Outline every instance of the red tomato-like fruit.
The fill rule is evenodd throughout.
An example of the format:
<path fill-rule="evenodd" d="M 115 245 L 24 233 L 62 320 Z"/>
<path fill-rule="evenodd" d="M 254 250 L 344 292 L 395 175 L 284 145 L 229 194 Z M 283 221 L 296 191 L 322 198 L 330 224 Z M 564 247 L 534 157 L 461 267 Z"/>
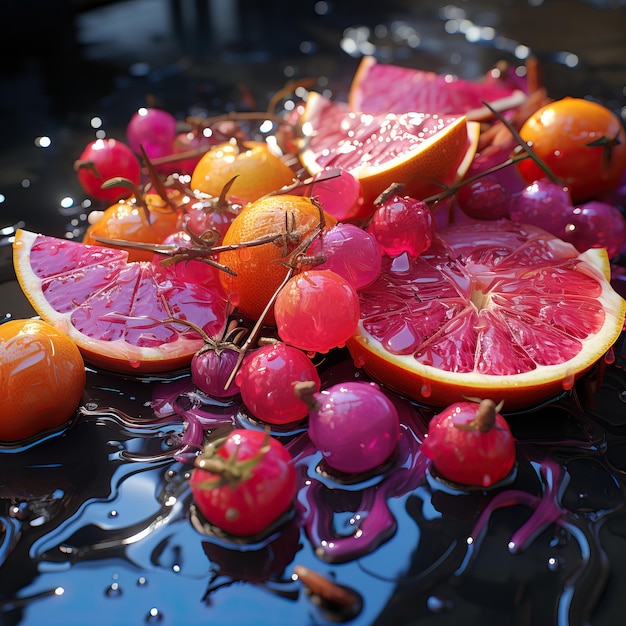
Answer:
<path fill-rule="evenodd" d="M 102 188 L 102 184 L 108 180 L 118 177 L 130 180 L 135 186 L 139 186 L 141 179 L 141 167 L 138 159 L 130 147 L 124 143 L 112 138 L 94 140 L 87 145 L 78 159 L 74 164 L 74 168 L 77 173 L 79 182 L 85 192 L 93 197 L 111 202 L 130 197 L 133 193 L 132 189 L 125 186 L 115 186 L 108 188 Z"/>
<path fill-rule="evenodd" d="M 197 459 L 190 478 L 190 485 L 196 506 L 207 521 L 228 533 L 237 536 L 254 536 L 264 531 L 291 507 L 296 493 L 296 474 L 290 453 L 278 440 L 261 431 L 235 428 L 224 440 L 208 445 L 203 454 Z"/>
<path fill-rule="evenodd" d="M 626 167 L 626 135 L 623 124 L 614 113 L 599 103 L 581 98 L 567 97 L 540 108 L 522 126 L 520 134 L 524 141 L 529 142 L 536 153 L 562 183 L 569 188 L 574 204 L 596 198 L 615 189 Z M 533 159 L 524 159 L 517 164 L 520 175 L 528 184 L 546 176 Z"/>
<path fill-rule="evenodd" d="M 500 414 L 494 402 L 490 400 L 484 400 L 479 403 L 471 401 L 457 402 L 432 418 L 429 424 L 428 433 L 420 450 L 432 461 L 434 466 L 441 475 L 451 481 L 466 485 L 488 487 L 502 480 L 509 474 L 515 463 L 515 443 L 507 422 Z"/>

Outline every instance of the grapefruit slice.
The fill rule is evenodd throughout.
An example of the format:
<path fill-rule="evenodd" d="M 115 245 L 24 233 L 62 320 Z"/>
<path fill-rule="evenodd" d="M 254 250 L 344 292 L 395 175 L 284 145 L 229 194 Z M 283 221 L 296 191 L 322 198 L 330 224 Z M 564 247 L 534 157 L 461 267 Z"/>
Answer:
<path fill-rule="evenodd" d="M 378 381 L 417 401 L 434 406 L 445 406 L 466 396 L 505 401 L 505 411 L 527 408 L 547 400 L 572 387 L 576 379 L 591 368 L 613 345 L 623 328 L 626 303 L 610 286 L 609 261 L 604 249 L 591 249 L 581 255 L 573 246 L 536 227 L 503 220 L 452 225 L 440 232 L 427 252 L 415 260 L 385 258 L 379 279 L 360 292 L 361 318 L 358 329 L 347 345 L 356 363 Z"/>
<path fill-rule="evenodd" d="M 392 112 L 399 114 L 414 111 L 444 115 L 463 115 L 469 120 L 480 121 L 493 117 L 492 112 L 482 102 L 488 102 L 496 111 L 504 111 L 521 105 L 527 98 L 527 94 L 518 89 L 512 89 L 494 82 L 486 83 L 461 79 L 447 75 L 407 67 L 378 63 L 374 56 L 365 56 L 361 61 L 351 83 L 348 100 L 351 110 L 373 113 Z"/>
<path fill-rule="evenodd" d="M 344 103 L 333 101 L 316 92 L 311 92 L 301 118 L 302 140 L 300 159 L 309 174 L 314 175 L 329 167 L 336 167 L 346 170 L 361 182 L 364 194 L 364 202 L 356 219 L 366 219 L 374 210 L 373 203 L 379 194 L 393 183 L 405 184 L 404 193 L 418 199 L 423 199 L 441 191 L 443 187 L 453 184 L 462 163 L 468 162 L 468 151 L 475 154 L 476 144 L 468 134 L 467 122 L 465 116 L 446 116 L 411 112 L 400 115 L 392 114 L 371 115 L 353 111 Z"/>
<path fill-rule="evenodd" d="M 186 325 L 162 322 L 171 317 L 190 321 L 203 328 L 210 337 L 222 332 L 226 315 L 226 298 L 218 286 L 207 287 L 181 279 L 173 266 L 164 267 L 148 262 L 127 262 L 128 251 L 108 248 L 17 230 L 13 246 L 14 267 L 19 284 L 35 310 L 42 318 L 69 336 L 79 348 L 85 360 L 94 366 L 111 371 L 136 375 L 170 371 L 189 365 L 194 354 L 203 344 L 202 338 Z"/>

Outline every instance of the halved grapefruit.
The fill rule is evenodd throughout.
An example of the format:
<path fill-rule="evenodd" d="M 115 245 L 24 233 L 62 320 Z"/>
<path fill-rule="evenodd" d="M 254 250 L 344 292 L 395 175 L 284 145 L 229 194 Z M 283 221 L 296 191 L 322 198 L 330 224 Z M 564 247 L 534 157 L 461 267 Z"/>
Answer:
<path fill-rule="evenodd" d="M 358 331 L 347 345 L 357 365 L 383 384 L 427 405 L 444 406 L 465 396 L 503 400 L 507 411 L 534 406 L 572 387 L 576 379 L 591 368 L 613 345 L 623 328 L 626 303 L 610 286 L 609 262 L 604 249 L 591 249 L 581 255 L 573 246 L 536 227 L 503 220 L 457 224 L 441 230 L 430 249 L 416 260 L 385 258 L 381 275 L 372 285 L 360 291 L 361 315 Z"/>
<path fill-rule="evenodd" d="M 527 98 L 527 94 L 520 90 L 491 82 L 470 81 L 447 75 L 412 68 L 380 63 L 372 56 L 365 56 L 361 61 L 351 83 L 348 100 L 351 110 L 372 113 L 393 112 L 398 114 L 413 111 L 444 115 L 463 115 L 469 120 L 479 121 L 493 117 L 493 113 L 482 103 L 487 101 L 494 110 L 503 111 L 520 106 Z"/>
<path fill-rule="evenodd" d="M 329 167 L 338 167 L 351 173 L 363 185 L 364 201 L 357 219 L 366 219 L 374 212 L 373 202 L 381 192 L 394 183 L 404 183 L 406 195 L 422 199 L 439 192 L 457 179 L 461 164 L 469 164 L 476 149 L 476 144 L 468 133 L 466 117 L 416 113 L 371 115 L 350 110 L 347 104 L 331 100 L 316 92 L 310 92 L 301 120 L 302 143 L 299 155 L 303 165 L 312 176 Z"/>
<path fill-rule="evenodd" d="M 71 338 L 79 348 L 85 360 L 97 367 L 116 372 L 136 375 L 170 371 L 189 365 L 194 354 L 203 344 L 202 338 L 187 325 L 162 322 L 169 318 L 188 320 L 203 328 L 210 337 L 222 332 L 226 316 L 226 297 L 213 280 L 209 286 L 184 281 L 174 267 L 164 267 L 148 262 L 127 262 L 128 254 L 125 250 L 102 247 L 43 235 L 18 229 L 13 246 L 13 256 L 16 275 L 23 292 L 39 315 Z"/>

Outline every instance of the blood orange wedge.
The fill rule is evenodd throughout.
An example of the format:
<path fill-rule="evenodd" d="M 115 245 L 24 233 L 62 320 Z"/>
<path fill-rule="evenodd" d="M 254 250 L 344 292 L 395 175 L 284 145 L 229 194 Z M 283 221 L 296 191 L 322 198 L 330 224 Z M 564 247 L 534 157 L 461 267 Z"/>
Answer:
<path fill-rule="evenodd" d="M 476 149 L 475 143 L 468 138 L 467 122 L 465 116 L 447 116 L 417 113 L 371 115 L 351 111 L 347 104 L 330 100 L 316 92 L 310 92 L 301 120 L 303 139 L 299 155 L 302 163 L 312 176 L 329 167 L 337 167 L 348 171 L 361 182 L 364 194 L 364 202 L 356 219 L 366 219 L 373 211 L 372 203 L 380 193 L 393 183 L 405 184 L 404 193 L 421 200 L 438 192 L 455 181 L 460 165 L 466 162 L 467 151 Z"/>
<path fill-rule="evenodd" d="M 127 262 L 128 253 L 123 250 L 91 245 L 18 230 L 15 237 L 13 252 L 15 272 L 22 290 L 40 316 L 70 337 L 78 346 L 85 360 L 97 367 L 121 373 L 140 374 L 171 371 L 189 365 L 194 353 L 203 345 L 203 340 L 190 327 L 174 323 L 163 323 L 167 318 L 186 319 L 203 328 L 210 337 L 222 332 L 225 323 L 226 305 L 224 294 L 213 282 L 211 288 L 182 280 L 173 267 L 163 267 L 147 262 Z"/>
<path fill-rule="evenodd" d="M 498 84 L 466 80 L 442 74 L 389 64 L 378 63 L 375 57 L 367 56 L 362 59 L 351 83 L 348 102 L 352 110 L 372 113 L 393 112 L 398 114 L 413 111 L 451 115 L 465 115 L 468 120 L 482 120 L 492 117 L 492 112 L 482 102 L 488 102 L 497 112 L 517 107 L 525 101 L 527 96 L 523 91 Z"/>
<path fill-rule="evenodd" d="M 593 249 L 581 254 L 571 245 L 537 228 L 504 220 L 453 225 L 440 232 L 427 252 L 415 260 L 385 258 L 381 275 L 372 285 L 360 291 L 361 317 L 358 331 L 347 344 L 356 364 L 382 383 L 418 401 L 435 406 L 444 406 L 465 396 L 505 401 L 505 410 L 518 410 L 539 404 L 573 386 L 575 379 L 591 368 L 611 347 L 623 328 L 626 303 L 610 286 L 608 257 L 603 249 Z"/>

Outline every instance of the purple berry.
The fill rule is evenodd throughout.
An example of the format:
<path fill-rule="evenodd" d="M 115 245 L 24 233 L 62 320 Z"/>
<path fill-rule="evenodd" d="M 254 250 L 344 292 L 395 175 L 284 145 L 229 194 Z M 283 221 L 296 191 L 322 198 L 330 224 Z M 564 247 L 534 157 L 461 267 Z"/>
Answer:
<path fill-rule="evenodd" d="M 324 391 L 312 394 L 311 403 L 314 407 L 309 411 L 309 436 L 330 467 L 341 472 L 355 474 L 371 471 L 385 462 L 395 450 L 400 435 L 399 416 L 394 405 L 375 383 L 355 381 L 336 384 Z"/>
<path fill-rule="evenodd" d="M 560 236 L 571 217 L 574 209 L 568 189 L 547 179 L 543 179 L 534 182 L 513 197 L 510 207 L 510 218 L 514 221 L 522 223 L 532 224 L 543 229 L 556 236 Z"/>
<path fill-rule="evenodd" d="M 493 177 L 486 176 L 480 179 L 462 186 L 456 193 L 457 202 L 462 211 L 470 218 L 480 220 L 494 220 L 509 217 L 509 205 L 512 198 L 503 185 Z"/>

